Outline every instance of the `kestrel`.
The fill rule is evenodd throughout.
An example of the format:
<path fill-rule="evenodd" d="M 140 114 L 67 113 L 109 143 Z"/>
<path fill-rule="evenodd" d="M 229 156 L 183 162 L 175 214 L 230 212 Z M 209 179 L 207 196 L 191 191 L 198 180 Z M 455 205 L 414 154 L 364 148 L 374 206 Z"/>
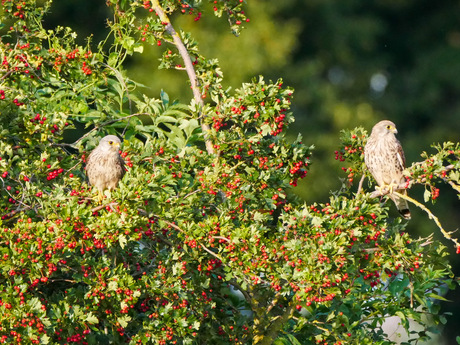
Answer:
<path fill-rule="evenodd" d="M 405 219 L 410 219 L 411 216 L 408 204 L 406 200 L 393 193 L 395 191 L 407 195 L 407 189 L 393 189 L 394 187 L 405 183 L 405 179 L 403 175 L 403 171 L 405 167 L 405 156 L 401 145 L 395 135 L 397 131 L 395 124 L 389 120 L 384 120 L 377 123 L 373 128 L 370 136 L 364 148 L 364 155 L 365 163 L 371 174 L 374 178 L 380 188 L 386 187 L 390 189 L 389 197 L 393 200 L 398 210 Z"/>
<path fill-rule="evenodd" d="M 87 160 L 86 171 L 90 184 L 94 186 L 98 189 L 98 195 L 100 200 L 102 200 L 104 190 L 112 190 L 116 188 L 119 182 L 125 174 L 124 161 L 119 153 L 119 149 L 121 142 L 119 138 L 113 135 L 108 135 L 101 139 L 98 146 L 92 151 Z"/>

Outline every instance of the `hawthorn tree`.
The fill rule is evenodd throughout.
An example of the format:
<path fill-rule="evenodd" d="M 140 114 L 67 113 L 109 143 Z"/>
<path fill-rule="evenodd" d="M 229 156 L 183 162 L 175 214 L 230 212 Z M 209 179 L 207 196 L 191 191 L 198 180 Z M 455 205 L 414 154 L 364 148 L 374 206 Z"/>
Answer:
<path fill-rule="evenodd" d="M 177 12 L 200 18 L 201 1 L 107 1 L 114 14 L 108 25 L 111 32 L 105 41 L 79 46 L 71 28 L 43 29 L 43 20 L 52 2 L 27 0 L 2 0 L 3 10 L 1 14 L 0 117 L 1 228 L 0 237 L 0 342 L 11 344 L 312 344 L 391 344 L 381 326 L 387 316 L 397 316 L 409 332 L 409 319 L 421 324 L 424 331 L 409 335 L 416 340 L 424 339 L 446 320 L 439 307 L 440 289 L 455 287 L 444 245 L 430 238 L 417 239 L 404 231 L 406 222 L 388 215 L 392 205 L 361 181 L 357 190 L 353 188 L 354 177 L 367 176 L 361 152 L 368 134 L 361 128 L 343 132 L 343 146 L 336 153 L 338 159 L 346 163 L 343 187 L 331 195 L 329 202 L 306 205 L 289 191 L 308 173 L 312 148 L 303 144 L 301 138 L 289 143 L 285 130 L 295 119 L 289 111 L 293 91 L 280 80 L 271 83 L 259 77 L 233 91 L 224 89 L 218 62 L 200 55 L 198 46 L 189 33 L 176 31 L 169 18 Z M 166 92 L 153 99 L 142 94 L 136 82 L 127 76 L 122 64 L 130 54 L 140 54 L 148 43 L 165 51 L 158 67 L 187 72 L 191 88 L 189 105 L 171 101 Z M 106 133 L 124 137 L 123 153 L 128 171 L 117 189 L 99 205 L 83 173 L 85 158 Z M 459 143 L 444 143 L 407 169 L 407 189 L 416 183 L 426 186 L 425 203 L 438 197 L 437 183 L 448 183 L 459 196 Z M 233 32 L 238 34 L 247 19 L 242 0 L 209 1 L 217 16 L 226 16 Z M 436 221 L 432 224 L 458 247 L 458 243 L 422 202 L 411 199 L 415 206 L 423 209 Z M 87 128 L 75 142 L 64 141 L 65 134 L 75 126 Z"/>

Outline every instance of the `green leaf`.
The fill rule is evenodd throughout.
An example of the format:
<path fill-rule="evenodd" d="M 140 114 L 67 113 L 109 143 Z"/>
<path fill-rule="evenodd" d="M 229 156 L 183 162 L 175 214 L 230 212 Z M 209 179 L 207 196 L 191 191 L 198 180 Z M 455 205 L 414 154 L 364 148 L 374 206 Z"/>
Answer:
<path fill-rule="evenodd" d="M 425 189 L 423 196 L 424 197 L 424 201 L 427 202 L 430 200 L 431 196 L 431 192 L 427 189 Z"/>
<path fill-rule="evenodd" d="M 134 45 L 134 52 L 141 53 L 143 53 L 144 47 L 142 44 L 138 43 Z"/>
<path fill-rule="evenodd" d="M 40 336 L 40 344 L 49 344 L 50 338 L 50 337 L 45 334 L 44 334 Z"/>
<path fill-rule="evenodd" d="M 429 293 L 425 295 L 426 297 L 433 298 L 438 300 L 447 301 L 451 301 L 447 299 L 442 296 L 439 295 L 434 293 Z"/>
<path fill-rule="evenodd" d="M 89 312 L 86 316 L 84 320 L 85 321 L 89 323 L 90 324 L 97 324 L 99 321 L 97 317 L 91 312 Z"/>
<path fill-rule="evenodd" d="M 124 249 L 127 243 L 127 239 L 126 236 L 121 234 L 118 239 L 119 243 L 121 248 Z"/>
<path fill-rule="evenodd" d="M 162 115 L 155 118 L 155 122 L 156 124 L 163 123 L 168 123 L 166 122 L 172 123 L 176 123 L 179 121 L 175 117 L 163 115 Z"/>
<path fill-rule="evenodd" d="M 169 95 L 165 92 L 163 91 L 165 90 L 161 90 L 160 95 L 162 102 L 165 108 L 168 108 L 169 104 Z"/>
<path fill-rule="evenodd" d="M 295 345 L 301 345 L 301 344 L 297 339 L 297 338 L 290 334 L 286 334 L 285 336 L 289 339 L 290 343 L 290 344 Z"/>

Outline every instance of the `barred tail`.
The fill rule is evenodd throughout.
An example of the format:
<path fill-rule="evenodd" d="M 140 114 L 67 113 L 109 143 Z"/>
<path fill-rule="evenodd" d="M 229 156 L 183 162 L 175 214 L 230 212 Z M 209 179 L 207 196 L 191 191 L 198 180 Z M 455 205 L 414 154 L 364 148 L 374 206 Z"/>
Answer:
<path fill-rule="evenodd" d="M 410 219 L 411 218 L 411 214 L 409 208 L 408 201 L 402 198 L 401 198 L 395 194 L 390 194 L 391 199 L 393 200 L 398 210 L 402 216 L 406 219 Z M 407 195 L 407 190 L 398 190 L 396 191 L 404 195 Z"/>

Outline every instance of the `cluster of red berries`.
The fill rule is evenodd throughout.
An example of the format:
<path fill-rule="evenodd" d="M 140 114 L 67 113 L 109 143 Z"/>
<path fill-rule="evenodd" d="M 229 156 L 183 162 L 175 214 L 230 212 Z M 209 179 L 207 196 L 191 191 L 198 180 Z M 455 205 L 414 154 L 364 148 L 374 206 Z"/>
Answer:
<path fill-rule="evenodd" d="M 284 120 L 286 116 L 284 113 L 281 113 L 280 115 L 275 118 L 275 123 L 274 128 L 277 128 L 269 134 L 273 135 L 277 135 L 280 134 L 283 130 L 284 124 Z"/>
<path fill-rule="evenodd" d="M 338 161 L 342 162 L 346 159 L 343 157 L 343 153 L 341 151 L 337 151 L 337 150 L 333 153 L 335 153 L 335 160 L 340 160 Z"/>
<path fill-rule="evenodd" d="M 303 169 L 304 166 L 307 167 L 307 163 L 302 161 L 298 161 L 300 162 L 296 162 L 292 168 L 291 167 L 290 172 L 293 176 L 295 174 L 299 174 L 301 179 L 302 178 L 305 177 L 307 173 L 307 171 Z"/>
<path fill-rule="evenodd" d="M 42 118 L 40 114 L 37 114 L 33 117 L 35 118 L 30 119 L 30 122 L 33 123 L 37 121 L 41 124 L 44 124 L 44 120 L 45 122 L 47 118 L 43 116 Z"/>
<path fill-rule="evenodd" d="M 433 187 L 431 189 L 432 200 L 436 200 L 439 196 L 439 188 Z"/>
<path fill-rule="evenodd" d="M 56 169 L 48 173 L 47 178 L 48 181 L 52 180 L 58 177 L 58 176 L 64 172 L 65 171 L 61 168 L 57 169 Z"/>
<path fill-rule="evenodd" d="M 82 69 L 83 73 L 87 75 L 91 75 L 93 73 L 91 69 L 87 64 L 86 62 L 83 62 L 83 65 L 81 69 Z"/>
<path fill-rule="evenodd" d="M 14 104 L 19 107 L 20 106 L 24 105 L 24 103 L 19 101 L 19 100 L 15 98 L 13 101 Z"/>

